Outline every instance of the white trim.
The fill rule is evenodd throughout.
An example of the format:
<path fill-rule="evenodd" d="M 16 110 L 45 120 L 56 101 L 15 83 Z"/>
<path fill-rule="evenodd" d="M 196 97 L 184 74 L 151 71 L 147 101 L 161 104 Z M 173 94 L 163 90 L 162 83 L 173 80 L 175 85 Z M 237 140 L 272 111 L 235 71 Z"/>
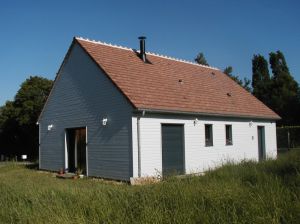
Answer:
<path fill-rule="evenodd" d="M 96 44 L 100 44 L 106 46 L 117 48 L 125 50 L 131 51 L 134 49 L 126 47 L 118 45 L 113 45 L 113 44 L 100 41 L 95 40 L 91 40 L 87 38 L 79 37 L 75 37 L 75 39 L 84 41 Z"/>
<path fill-rule="evenodd" d="M 220 69 L 218 68 L 204 65 L 198 64 L 194 62 L 181 59 L 159 54 L 151 52 L 146 52 L 146 54 L 162 58 L 175 61 L 189 64 L 194 65 L 201 67 L 212 69 L 220 71 Z M 79 37 L 75 37 L 75 39 L 92 43 L 96 44 L 100 44 L 105 46 L 117 48 L 124 50 L 130 51 L 134 51 L 132 50 L 134 49 L 126 47 L 117 45 L 112 45 L 114 44 L 99 41 L 93 40 L 91 40 L 87 38 Z M 139 52 L 138 50 L 137 52 Z"/>
<path fill-rule="evenodd" d="M 65 169 L 68 169 L 68 151 L 67 136 L 67 129 L 65 129 Z"/>
<path fill-rule="evenodd" d="M 39 138 L 38 142 L 39 146 L 39 169 L 41 169 L 41 145 L 40 147 L 41 141 L 41 125 L 42 124 L 38 123 L 39 129 Z"/>
<path fill-rule="evenodd" d="M 137 117 L 137 149 L 138 159 L 137 157 L 138 165 L 138 177 L 141 177 L 141 137 L 140 122 L 141 117 Z"/>
<path fill-rule="evenodd" d="M 77 155 L 77 133 L 76 132 L 78 129 L 73 130 L 75 131 L 75 136 L 74 151 L 74 158 L 75 162 L 74 160 L 75 169 L 77 170 L 78 166 L 78 163 L 77 158 L 78 160 Z"/>
<path fill-rule="evenodd" d="M 87 134 L 88 134 L 87 130 L 87 126 L 85 126 L 86 132 L 86 143 L 85 141 L 86 145 L 86 176 L 88 176 L 88 138 Z"/>
<path fill-rule="evenodd" d="M 68 151 L 67 134 L 68 129 L 69 128 L 65 129 L 65 169 L 68 169 Z M 86 141 L 85 139 L 86 147 L 86 176 L 88 176 L 88 143 L 87 130 L 87 126 L 85 126 L 81 128 L 85 128 L 86 132 Z M 77 153 L 77 146 L 76 142 L 77 138 L 76 131 L 77 128 L 74 128 L 75 132 L 75 137 L 74 152 L 75 150 L 74 155 L 75 162 L 74 164 L 76 169 L 78 168 Z"/>
<path fill-rule="evenodd" d="M 182 59 L 172 57 L 164 55 L 161 55 L 156 53 L 150 52 L 146 52 L 146 54 L 162 58 L 171 60 L 184 63 L 194 65 L 201 67 L 212 69 L 220 71 L 220 69 L 215 67 L 208 66 L 200 64 L 198 64 L 194 62 Z"/>

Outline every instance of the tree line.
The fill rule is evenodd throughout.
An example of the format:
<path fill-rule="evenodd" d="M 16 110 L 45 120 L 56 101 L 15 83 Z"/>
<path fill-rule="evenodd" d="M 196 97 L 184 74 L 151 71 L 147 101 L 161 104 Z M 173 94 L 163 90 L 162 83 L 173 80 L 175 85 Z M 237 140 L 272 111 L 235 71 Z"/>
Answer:
<path fill-rule="evenodd" d="M 279 115 L 281 116 L 281 120 L 277 121 L 277 125 L 284 126 L 300 125 L 300 89 L 298 84 L 291 74 L 288 67 L 284 54 L 280 51 L 278 51 L 269 53 L 269 64 L 265 57 L 259 54 L 253 56 L 252 61 L 252 80 L 245 78 L 243 80 L 237 75 L 233 75 L 233 69 L 230 65 L 224 69 L 223 72 L 252 94 Z M 208 66 L 209 65 L 203 53 L 199 53 L 195 59 L 196 63 Z M 272 76 L 269 71 L 269 65 L 272 72 Z"/>

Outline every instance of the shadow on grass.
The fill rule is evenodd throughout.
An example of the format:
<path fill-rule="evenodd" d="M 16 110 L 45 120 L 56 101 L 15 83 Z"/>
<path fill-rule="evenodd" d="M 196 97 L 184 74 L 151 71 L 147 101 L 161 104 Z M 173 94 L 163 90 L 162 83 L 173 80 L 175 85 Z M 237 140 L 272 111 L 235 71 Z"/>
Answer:
<path fill-rule="evenodd" d="M 38 170 L 39 168 L 39 167 L 38 163 L 27 163 L 29 164 L 25 164 L 25 167 L 28 169 Z"/>

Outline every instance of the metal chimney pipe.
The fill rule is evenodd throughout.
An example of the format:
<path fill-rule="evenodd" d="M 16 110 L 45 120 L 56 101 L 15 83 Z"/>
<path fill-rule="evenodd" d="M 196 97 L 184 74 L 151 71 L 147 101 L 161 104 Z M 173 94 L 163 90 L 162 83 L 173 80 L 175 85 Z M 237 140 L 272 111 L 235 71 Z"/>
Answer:
<path fill-rule="evenodd" d="M 146 63 L 146 54 L 145 45 L 145 41 L 146 37 L 145 36 L 141 36 L 137 38 L 140 40 L 140 56 L 144 63 L 145 61 Z"/>

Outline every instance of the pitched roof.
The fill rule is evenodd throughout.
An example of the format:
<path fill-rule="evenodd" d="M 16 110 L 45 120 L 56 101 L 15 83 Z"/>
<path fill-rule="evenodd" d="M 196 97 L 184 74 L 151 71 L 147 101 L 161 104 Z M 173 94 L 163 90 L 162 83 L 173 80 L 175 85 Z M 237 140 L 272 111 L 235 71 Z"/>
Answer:
<path fill-rule="evenodd" d="M 79 44 L 105 73 L 127 98 L 136 109 L 146 109 L 156 111 L 171 111 L 181 113 L 196 113 L 212 115 L 229 116 L 266 118 L 271 119 L 280 119 L 280 117 L 251 94 L 245 90 L 229 77 L 217 69 L 163 56 L 147 53 L 147 58 L 150 63 L 144 63 L 133 49 L 112 45 L 100 42 L 87 40 L 82 38 L 74 38 Z"/>

